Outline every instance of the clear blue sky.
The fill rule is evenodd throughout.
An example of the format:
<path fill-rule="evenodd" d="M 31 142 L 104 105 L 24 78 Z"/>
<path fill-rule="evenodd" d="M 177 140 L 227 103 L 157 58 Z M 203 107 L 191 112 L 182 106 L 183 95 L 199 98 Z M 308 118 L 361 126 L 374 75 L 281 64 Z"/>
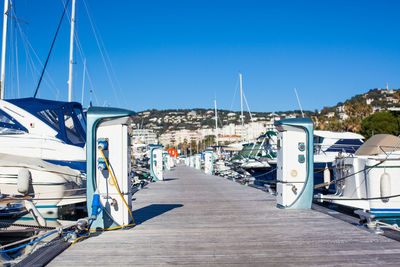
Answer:
<path fill-rule="evenodd" d="M 177 1 L 133 1 L 77 0 L 77 31 L 85 57 L 94 92 L 93 104 L 124 107 L 137 111 L 154 108 L 158 109 L 177 108 L 212 108 L 215 95 L 220 108 L 240 110 L 239 93 L 233 98 L 238 86 L 238 72 L 243 73 L 243 86 L 251 111 L 275 111 L 299 109 L 293 88 L 297 88 L 304 109 L 311 110 L 333 105 L 356 94 L 363 93 L 372 88 L 384 88 L 387 81 L 391 88 L 400 88 L 400 21 L 398 17 L 400 1 L 337 0 L 311 1 L 250 1 L 187 0 Z M 13 0 L 17 17 L 29 23 L 19 25 L 40 59 L 44 62 L 66 0 Z M 8 51 L 7 85 L 6 98 L 32 96 L 39 74 L 32 75 L 20 34 L 16 27 L 11 27 Z M 65 19 L 48 66 L 46 81 L 40 89 L 40 97 L 63 100 L 67 100 L 69 25 Z M 90 25 L 83 1 L 87 4 L 91 16 L 111 61 L 108 65 L 113 85 L 110 81 Z M 81 102 L 83 62 L 78 53 L 75 61 L 74 100 Z M 19 94 L 16 86 L 15 43 L 17 43 L 20 87 Z M 85 79 L 84 106 L 88 106 L 90 83 Z"/>

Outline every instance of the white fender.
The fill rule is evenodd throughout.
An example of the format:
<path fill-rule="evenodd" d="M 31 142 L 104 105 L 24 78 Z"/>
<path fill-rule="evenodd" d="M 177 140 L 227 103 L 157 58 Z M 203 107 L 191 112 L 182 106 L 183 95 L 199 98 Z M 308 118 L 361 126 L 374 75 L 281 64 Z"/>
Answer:
<path fill-rule="evenodd" d="M 383 202 L 388 202 L 389 200 L 388 198 L 384 198 L 391 195 L 391 178 L 389 174 L 386 171 L 381 175 L 380 180 L 380 189 L 381 197 L 385 199 L 382 199 Z"/>
<path fill-rule="evenodd" d="M 30 171 L 26 168 L 21 168 L 20 170 L 19 168 L 17 179 L 17 188 L 18 192 L 25 195 L 29 192 L 29 188 L 31 183 L 31 175 Z"/>
<path fill-rule="evenodd" d="M 327 189 L 329 189 L 330 183 L 331 182 L 330 171 L 327 165 L 327 163 L 323 173 L 323 177 L 326 190 Z"/>

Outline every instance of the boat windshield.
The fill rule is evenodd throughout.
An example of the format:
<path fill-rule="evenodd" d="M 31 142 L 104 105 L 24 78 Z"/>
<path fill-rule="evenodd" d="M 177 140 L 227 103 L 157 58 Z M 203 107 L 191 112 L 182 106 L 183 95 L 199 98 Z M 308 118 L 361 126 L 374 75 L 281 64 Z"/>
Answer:
<path fill-rule="evenodd" d="M 27 132 L 26 128 L 21 125 L 16 121 L 9 115 L 1 110 L 0 111 L 0 135 L 16 134 L 20 134 L 25 133 Z"/>
<path fill-rule="evenodd" d="M 76 115 L 78 120 L 81 127 L 86 130 L 86 118 L 84 114 L 80 108 L 75 107 L 73 110 Z"/>
<path fill-rule="evenodd" d="M 82 106 L 76 102 L 70 102 L 56 101 L 32 98 L 24 98 L 22 99 L 9 99 L 7 101 L 17 106 L 34 115 L 57 132 L 56 137 L 68 144 L 84 147 L 86 140 L 86 118 L 82 111 Z"/>
<path fill-rule="evenodd" d="M 64 122 L 65 126 L 66 136 L 71 143 L 75 145 L 84 144 L 85 142 L 84 137 L 80 134 L 79 129 L 78 131 L 80 125 L 76 125 L 77 121 L 79 124 L 79 120 L 74 120 L 74 114 L 77 119 L 77 117 L 74 111 L 69 110 L 65 110 L 64 115 Z"/>
<path fill-rule="evenodd" d="M 341 139 L 327 149 L 326 152 L 338 152 L 351 153 L 355 153 L 358 148 L 363 144 L 363 141 L 360 139 Z"/>
<path fill-rule="evenodd" d="M 58 137 L 71 144 L 80 146 L 84 146 L 86 138 L 86 124 L 84 116 L 82 112 L 79 108 L 74 108 L 64 107 L 60 109 L 49 109 L 43 110 L 38 112 L 38 115 L 48 123 L 52 127 L 59 131 Z"/>
<path fill-rule="evenodd" d="M 39 111 L 38 114 L 50 124 L 50 125 L 58 130 L 60 129 L 59 122 L 58 114 L 55 110 L 47 109 L 45 110 Z"/>

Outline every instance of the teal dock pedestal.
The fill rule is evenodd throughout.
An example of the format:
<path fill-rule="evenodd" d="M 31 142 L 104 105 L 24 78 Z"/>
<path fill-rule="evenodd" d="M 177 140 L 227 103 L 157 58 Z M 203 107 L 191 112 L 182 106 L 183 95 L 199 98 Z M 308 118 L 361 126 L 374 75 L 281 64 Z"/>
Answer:
<path fill-rule="evenodd" d="M 171 168 L 170 166 L 168 157 L 171 156 L 167 153 L 163 153 L 163 163 L 164 169 L 165 171 L 169 171 Z"/>
<path fill-rule="evenodd" d="M 211 175 L 213 174 L 214 164 L 214 153 L 212 149 L 209 149 L 204 151 L 204 172 L 209 175 Z"/>
<path fill-rule="evenodd" d="M 163 180 L 163 163 L 164 163 L 162 150 L 163 146 L 161 145 L 150 145 L 150 174 L 153 179 L 153 181 L 158 181 Z"/>
<path fill-rule="evenodd" d="M 311 209 L 313 195 L 314 173 L 313 136 L 313 121 L 309 118 L 295 118 L 293 119 L 286 119 L 275 122 L 275 125 L 278 130 L 278 136 L 277 175 L 277 207 L 283 209 Z"/>
<path fill-rule="evenodd" d="M 100 162 L 103 156 L 99 152 L 98 144 L 103 141 L 102 148 L 106 157 L 111 161 L 118 162 L 120 158 L 127 158 L 120 164 L 115 164 L 115 171 L 119 173 L 117 179 L 123 179 L 127 180 L 128 173 L 122 173 L 121 170 L 128 172 L 128 156 L 125 157 L 121 151 L 127 151 L 128 142 L 128 138 L 121 140 L 122 135 L 120 133 L 124 133 L 125 137 L 128 137 L 127 130 L 130 117 L 137 114 L 132 111 L 118 108 L 100 107 L 89 107 L 87 114 L 87 144 L 86 148 L 87 158 L 87 208 L 89 216 L 92 214 L 97 214 L 98 210 L 92 210 L 93 200 L 93 196 L 97 194 L 97 200 L 94 206 L 102 210 L 91 224 L 91 229 L 105 229 L 120 226 L 127 220 L 128 213 L 125 206 L 123 207 L 122 198 L 114 197 L 115 189 L 110 187 L 110 192 L 104 190 L 104 184 L 107 184 L 107 179 L 99 176 L 103 174 L 109 175 L 107 169 L 101 170 L 97 169 L 101 163 L 105 166 L 104 161 Z M 100 137 L 98 132 L 100 125 L 105 125 L 110 133 L 112 129 L 120 129 L 121 131 L 114 135 L 110 134 L 109 137 L 104 138 L 104 134 L 108 131 L 103 131 Z M 112 196 L 120 207 L 118 211 L 111 208 L 108 201 Z M 121 188 L 129 188 L 129 181 L 120 181 L 119 182 Z M 128 199 L 129 190 L 124 192 Z M 105 148 L 111 144 L 112 148 Z M 118 214 L 123 212 L 127 214 Z"/>

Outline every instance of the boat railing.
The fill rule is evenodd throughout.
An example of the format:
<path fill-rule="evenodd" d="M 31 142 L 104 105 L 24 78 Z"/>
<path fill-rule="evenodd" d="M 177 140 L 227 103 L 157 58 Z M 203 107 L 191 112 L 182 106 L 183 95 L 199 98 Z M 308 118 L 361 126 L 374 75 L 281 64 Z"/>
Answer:
<path fill-rule="evenodd" d="M 326 145 L 322 145 L 321 143 L 318 143 L 314 144 L 314 154 L 325 154 L 326 156 L 326 152 L 334 152 L 351 153 L 355 153 L 357 150 L 361 145 L 347 144 L 340 144 Z"/>

